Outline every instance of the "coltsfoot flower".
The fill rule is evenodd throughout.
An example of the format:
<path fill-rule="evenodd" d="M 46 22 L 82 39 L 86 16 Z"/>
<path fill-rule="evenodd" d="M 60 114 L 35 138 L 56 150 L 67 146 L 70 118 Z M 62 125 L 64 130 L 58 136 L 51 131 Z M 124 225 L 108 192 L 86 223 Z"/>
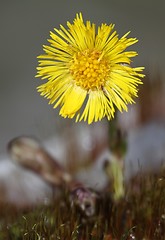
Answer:
<path fill-rule="evenodd" d="M 48 104 L 53 104 L 55 108 L 59 106 L 61 107 L 59 115 L 70 118 L 76 117 L 76 121 L 87 120 L 89 124 L 95 121 L 99 121 L 105 117 L 109 120 L 114 117 L 115 108 L 127 111 L 127 104 L 134 102 L 133 98 L 137 96 L 138 89 L 137 88 L 138 84 L 142 84 L 141 78 L 145 76 L 141 73 L 144 67 L 138 67 L 134 68 L 130 66 L 131 58 L 136 56 L 138 52 L 132 51 L 125 51 L 126 48 L 134 44 L 138 41 L 136 38 L 127 38 L 128 32 L 120 38 L 114 30 L 114 24 L 102 24 L 96 31 L 96 26 L 88 20 L 85 24 L 81 13 L 77 15 L 72 24 L 67 21 L 67 29 L 60 25 L 60 30 L 54 29 L 55 32 L 50 32 L 51 39 L 47 40 L 51 45 L 44 45 L 43 49 L 46 54 L 38 56 L 39 60 L 39 65 L 37 68 L 37 77 L 48 80 L 37 88 L 40 94 L 50 100 Z"/>

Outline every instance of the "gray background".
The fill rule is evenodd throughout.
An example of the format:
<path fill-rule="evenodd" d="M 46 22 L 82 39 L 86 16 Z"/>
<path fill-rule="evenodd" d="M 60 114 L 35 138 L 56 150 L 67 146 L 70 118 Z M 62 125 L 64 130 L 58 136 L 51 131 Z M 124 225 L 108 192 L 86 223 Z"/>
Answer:
<path fill-rule="evenodd" d="M 47 43 L 47 38 L 49 38 L 49 31 L 61 24 L 65 25 L 67 20 L 72 21 L 76 13 L 82 11 L 85 20 L 90 20 L 98 24 L 103 22 L 110 23 L 115 23 L 115 28 L 121 36 L 131 29 L 130 37 L 137 37 L 140 42 L 133 47 L 140 55 L 134 59 L 134 65 L 145 66 L 147 71 L 159 71 L 164 78 L 165 74 L 165 5 L 164 0 L 153 1 L 149 0 L 140 0 L 136 1 L 132 0 L 85 0 L 81 1 L 75 0 L 66 1 L 62 0 L 52 0 L 4 1 L 1 0 L 0 5 L 0 100 L 0 153 L 6 152 L 6 143 L 12 138 L 24 134 L 31 134 L 41 138 L 45 138 L 60 131 L 73 123 L 71 120 L 65 120 L 58 116 L 58 109 L 53 110 L 44 98 L 40 97 L 36 90 L 36 86 L 40 84 L 40 79 L 35 78 L 37 62 L 36 56 L 42 53 L 42 45 Z"/>

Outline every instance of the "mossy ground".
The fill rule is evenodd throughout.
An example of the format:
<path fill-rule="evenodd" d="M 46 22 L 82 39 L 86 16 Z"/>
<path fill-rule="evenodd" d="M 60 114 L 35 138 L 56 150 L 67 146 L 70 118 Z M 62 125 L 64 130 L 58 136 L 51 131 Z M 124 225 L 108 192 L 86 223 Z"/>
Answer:
<path fill-rule="evenodd" d="M 90 218 L 87 218 L 75 208 L 70 206 L 69 197 L 68 193 L 64 193 L 50 205 L 40 206 L 24 211 L 19 211 L 8 206 L 1 205 L 0 216 L 0 240 L 34 240 L 49 240 L 60 239 L 64 240 L 77 239 L 84 240 L 88 239 L 93 240 L 99 239 L 110 240 L 129 240 L 133 239 L 140 240 L 165 240 L 165 174 L 163 173 L 156 176 L 146 176 L 143 178 L 134 181 L 134 182 L 126 192 L 126 196 L 115 204 L 111 199 L 111 192 L 108 190 L 100 194 L 100 198 L 98 201 L 96 215 Z"/>

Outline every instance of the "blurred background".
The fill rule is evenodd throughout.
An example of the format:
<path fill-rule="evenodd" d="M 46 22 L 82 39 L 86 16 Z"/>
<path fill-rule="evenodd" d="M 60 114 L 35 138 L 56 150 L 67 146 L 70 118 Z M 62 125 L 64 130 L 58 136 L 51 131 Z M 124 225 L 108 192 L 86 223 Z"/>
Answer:
<path fill-rule="evenodd" d="M 92 1 L 85 0 L 81 1 L 73 0 L 68 1 L 60 0 L 51 0 L 45 1 L 41 0 L 31 1 L 23 1 L 19 0 L 15 1 L 6 1 L 2 0 L 0 10 L 0 27 L 1 31 L 0 46 L 1 59 L 0 70 L 0 107 L 1 111 L 0 116 L 0 153 L 5 153 L 7 142 L 12 138 L 19 135 L 26 134 L 34 135 L 41 139 L 44 139 L 62 131 L 67 127 L 74 123 L 70 120 L 62 119 L 58 114 L 58 109 L 53 110 L 44 98 L 40 97 L 35 88 L 41 83 L 39 78 L 35 78 L 37 62 L 36 57 L 42 53 L 42 45 L 47 43 L 49 36 L 49 31 L 55 27 L 58 28 L 60 24 L 66 25 L 66 21 L 72 21 L 77 12 L 82 12 L 85 20 L 90 20 L 98 25 L 103 22 L 108 23 L 115 23 L 115 27 L 120 37 L 125 33 L 130 30 L 131 32 L 130 36 L 139 38 L 139 42 L 132 47 L 140 54 L 133 61 L 133 65 L 138 66 L 145 66 L 147 72 L 160 74 L 162 78 L 165 76 L 165 63 L 164 59 L 165 49 L 164 41 L 165 37 L 165 27 L 164 29 L 165 16 L 164 12 L 165 4 L 164 0 L 152 1 L 148 0 L 144 1 L 120 0 L 90 0 Z M 84 125 L 89 128 L 93 126 Z M 76 124 L 81 126 L 81 123 Z"/>
<path fill-rule="evenodd" d="M 54 27 L 59 28 L 60 23 L 66 26 L 67 21 L 72 22 L 77 12 L 82 12 L 85 21 L 89 20 L 99 25 L 102 23 L 115 23 L 115 27 L 120 37 L 127 32 L 131 31 L 130 37 L 135 37 L 140 40 L 136 45 L 132 46 L 133 50 L 137 51 L 139 55 L 133 59 L 133 66 L 145 66 L 145 72 L 147 76 L 144 80 L 144 85 L 140 88 L 139 98 L 136 100 L 137 104 L 129 107 L 129 111 L 118 115 L 118 124 L 122 131 L 127 133 L 128 150 L 125 159 L 125 179 L 136 172 L 139 165 L 139 158 L 146 168 L 152 166 L 152 169 L 165 158 L 165 130 L 164 126 L 165 118 L 165 92 L 164 88 L 165 70 L 165 46 L 164 42 L 165 36 L 165 29 L 164 25 L 165 21 L 165 1 L 161 0 L 156 1 L 146 0 L 140 0 L 136 1 L 128 0 L 82 0 L 84 1 L 72 0 L 67 1 L 61 0 L 33 0 L 23 1 L 19 0 L 13 1 L 5 0 L 1 0 L 0 13 L 0 51 L 1 55 L 0 68 L 0 161 L 10 158 L 6 156 L 6 145 L 11 139 L 20 135 L 32 135 L 45 142 L 47 149 L 58 158 L 66 161 L 69 157 L 72 161 L 97 158 L 98 152 L 105 148 L 106 150 L 109 134 L 109 127 L 107 121 L 104 121 L 90 125 L 86 123 L 75 123 L 71 120 L 61 118 L 58 114 L 59 109 L 54 109 L 49 105 L 47 100 L 42 97 L 37 93 L 36 87 L 41 84 L 40 78 L 35 78 L 36 72 L 37 61 L 36 57 L 43 53 L 42 45 L 47 43 L 49 36 L 49 31 L 52 31 Z M 25 178 L 33 178 L 17 169 L 8 162 L 3 161 L 0 168 L 0 190 L 9 187 L 8 197 L 17 201 L 17 196 L 21 188 L 24 189 L 22 178 L 28 184 Z M 30 191 L 34 191 L 39 183 L 45 190 L 45 183 L 40 182 L 33 186 L 31 184 L 25 187 Z M 98 172 L 94 169 L 95 177 L 98 178 L 102 164 L 97 168 Z M 86 172 L 84 179 L 90 176 L 94 176 L 90 173 Z M 11 183 L 18 180 L 13 187 Z M 10 174 L 10 183 L 8 184 L 8 177 Z M 33 175 L 34 182 L 38 181 Z M 24 198 L 29 196 L 28 191 Z M 103 176 L 103 182 L 105 182 L 105 176 Z M 18 190 L 12 192 L 14 188 Z"/>

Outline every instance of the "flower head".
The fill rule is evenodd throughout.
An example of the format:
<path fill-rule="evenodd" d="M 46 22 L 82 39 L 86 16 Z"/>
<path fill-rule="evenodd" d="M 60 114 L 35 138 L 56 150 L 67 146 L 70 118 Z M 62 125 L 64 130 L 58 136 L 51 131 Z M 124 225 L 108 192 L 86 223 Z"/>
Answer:
<path fill-rule="evenodd" d="M 142 83 L 140 79 L 145 76 L 142 73 L 143 67 L 134 68 L 130 66 L 131 58 L 138 54 L 134 51 L 125 51 L 125 49 L 138 41 L 136 38 L 127 38 L 129 32 L 119 39 L 113 24 L 102 24 L 96 31 L 96 26 L 88 20 L 85 24 L 81 13 L 76 15 L 73 24 L 67 22 L 68 30 L 61 25 L 59 30 L 55 28 L 55 32 L 50 32 L 49 46 L 44 44 L 43 48 L 45 54 L 39 56 L 39 65 L 37 68 L 37 77 L 48 80 L 38 87 L 38 91 L 49 100 L 49 104 L 53 104 L 55 108 L 61 106 L 60 115 L 64 117 L 72 118 L 76 116 L 76 121 L 87 120 L 89 124 L 94 121 L 98 121 L 105 117 L 109 120 L 114 117 L 115 107 L 121 111 L 127 109 L 127 104 L 134 102 L 133 98 L 137 96 L 137 85 Z"/>

